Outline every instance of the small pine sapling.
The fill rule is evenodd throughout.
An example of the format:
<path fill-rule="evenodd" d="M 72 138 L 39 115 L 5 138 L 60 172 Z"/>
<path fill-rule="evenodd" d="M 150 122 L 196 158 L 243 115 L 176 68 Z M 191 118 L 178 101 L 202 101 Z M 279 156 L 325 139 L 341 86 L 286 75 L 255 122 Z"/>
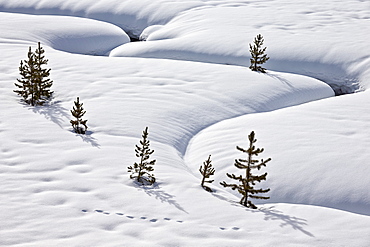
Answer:
<path fill-rule="evenodd" d="M 83 103 L 80 103 L 79 101 L 79 97 L 77 97 L 77 101 L 74 101 L 73 111 L 72 109 L 71 112 L 71 113 L 74 118 L 75 116 L 75 120 L 71 120 L 70 122 L 76 134 L 85 134 L 87 129 L 88 128 L 86 124 L 87 120 L 82 120 L 83 115 L 87 112 L 83 110 Z"/>
<path fill-rule="evenodd" d="M 154 174 L 151 174 L 154 170 L 153 166 L 155 165 L 156 160 L 154 160 L 148 161 L 150 157 L 151 154 L 155 151 L 150 149 L 150 141 L 146 138 L 148 138 L 148 128 L 147 126 L 143 132 L 142 137 L 144 139 L 140 140 L 140 145 L 135 145 L 136 147 L 135 151 L 136 153 L 136 157 L 140 158 L 140 162 L 138 163 L 135 162 L 133 166 L 129 166 L 127 171 L 131 173 L 130 177 L 131 179 L 135 179 L 138 183 L 151 185 L 155 183 L 155 179 Z"/>
<path fill-rule="evenodd" d="M 261 161 L 256 160 L 253 156 L 257 156 L 265 150 L 263 148 L 257 148 L 253 145 L 257 140 L 255 138 L 255 134 L 253 130 L 248 137 L 249 141 L 249 148 L 246 150 L 238 146 L 237 145 L 237 150 L 248 154 L 248 159 L 239 159 L 235 160 L 235 166 L 239 169 L 245 169 L 245 178 L 241 175 L 237 176 L 233 174 L 225 174 L 230 178 L 239 181 L 239 184 L 228 184 L 224 181 L 219 184 L 225 187 L 229 187 L 233 190 L 237 190 L 242 196 L 240 203 L 244 206 L 255 209 L 257 208 L 248 198 L 259 199 L 269 199 L 269 197 L 263 196 L 259 196 L 256 194 L 263 193 L 267 193 L 271 189 L 255 189 L 254 186 L 257 182 L 261 182 L 262 180 L 266 180 L 267 172 L 261 175 L 253 175 L 251 170 L 255 169 L 259 170 L 268 163 L 271 159 L 270 157 L 266 160 L 261 159 Z"/>
<path fill-rule="evenodd" d="M 253 71 L 258 71 L 264 73 L 266 73 L 266 69 L 261 66 L 260 65 L 268 61 L 269 59 L 265 53 L 267 47 L 263 48 L 262 47 L 264 40 L 262 35 L 260 34 L 259 34 L 255 37 L 254 41 L 254 45 L 249 44 L 251 56 L 250 60 L 251 64 L 249 68 Z"/>
<path fill-rule="evenodd" d="M 52 85 L 52 81 L 48 78 L 50 74 L 50 69 L 43 69 L 42 66 L 47 64 L 48 60 L 43 55 L 44 51 L 39 42 L 38 47 L 35 52 L 36 53 L 32 52 L 31 47 L 29 47 L 28 60 L 21 61 L 19 69 L 21 77 L 21 79 L 16 79 L 20 84 L 15 83 L 15 86 L 19 88 L 19 90 L 13 90 L 14 92 L 23 97 L 24 101 L 28 104 L 33 106 L 38 105 L 42 105 L 51 98 L 53 93 L 50 89 Z"/>
<path fill-rule="evenodd" d="M 211 156 L 210 154 L 207 160 L 203 162 L 203 166 L 200 166 L 199 171 L 201 173 L 202 177 L 201 185 L 205 190 L 209 192 L 213 192 L 212 189 L 205 185 L 203 184 L 206 183 L 211 183 L 215 180 L 205 180 L 209 178 L 210 178 L 211 175 L 214 175 L 215 171 L 216 170 L 212 167 L 211 160 Z"/>

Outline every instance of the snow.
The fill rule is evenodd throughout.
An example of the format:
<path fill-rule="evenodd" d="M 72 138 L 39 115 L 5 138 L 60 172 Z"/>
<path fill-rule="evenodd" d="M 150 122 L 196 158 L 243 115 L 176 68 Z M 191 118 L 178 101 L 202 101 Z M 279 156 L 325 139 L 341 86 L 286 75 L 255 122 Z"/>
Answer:
<path fill-rule="evenodd" d="M 253 129 L 256 133 L 257 147 L 261 145 L 266 149 L 260 158 L 272 156 L 271 164 L 268 169 L 269 177 L 264 186 L 275 189 L 268 194 L 272 197 L 270 201 L 320 205 L 369 215 L 370 191 L 368 190 L 370 183 L 368 177 L 370 167 L 365 164 L 370 157 L 366 151 L 370 140 L 368 136 L 362 136 L 362 131 L 366 129 L 370 120 L 369 116 L 363 113 L 366 108 L 361 106 L 369 101 L 369 92 L 354 94 L 322 100 L 272 112 L 247 115 L 220 122 L 206 129 L 193 138 L 188 148 L 185 160 L 187 164 L 199 164 L 207 154 L 213 154 L 213 161 L 217 165 L 220 176 L 216 178 L 217 184 L 225 179 L 223 174 L 237 170 L 230 166 L 234 162 L 230 157 L 238 158 L 241 154 L 234 146 L 247 146 L 247 136 Z M 319 144 L 324 140 L 325 145 Z M 290 132 L 295 134 L 286 136 Z M 216 142 L 221 139 L 222 143 Z"/>
<path fill-rule="evenodd" d="M 125 56 L 165 58 L 249 66 L 249 56 L 248 45 L 258 33 L 262 33 L 265 39 L 265 44 L 268 48 L 267 52 L 271 58 L 265 68 L 269 69 L 306 75 L 325 81 L 334 87 L 338 93 L 348 93 L 356 91 L 363 87 L 367 88 L 369 77 L 364 78 L 359 82 L 364 72 L 368 71 L 370 50 L 367 44 L 367 38 L 363 34 L 363 30 L 367 30 L 367 21 L 370 17 L 370 7 L 368 2 L 349 1 L 348 5 L 336 0 L 324 5 L 321 1 L 310 1 L 309 5 L 302 6 L 302 1 L 289 1 L 281 7 L 283 1 L 272 1 L 267 4 L 262 1 L 247 1 L 243 3 L 227 4 L 221 1 L 213 6 L 200 7 L 182 13 L 160 28 L 152 29 L 145 36 L 146 42 L 126 44 L 115 49 L 111 52 L 110 56 Z"/>
<path fill-rule="evenodd" d="M 73 53 L 93 55 L 104 55 L 114 48 L 130 41 L 128 35 L 121 29 L 114 25 L 103 22 L 82 18 L 58 16 L 39 16 L 18 14 L 6 13 L 0 13 L 1 20 L 0 27 L 3 33 L 1 37 L 2 43 L 10 43 L 22 41 L 26 43 L 34 43 L 40 42 L 53 48 L 59 50 Z"/>
<path fill-rule="evenodd" d="M 370 119 L 368 82 L 370 78 L 368 36 L 369 4 L 365 1 L 298 1 L 286 0 L 272 1 L 196 0 L 120 1 L 116 0 L 52 1 L 0 1 L 0 49 L 2 56 L 0 63 L 0 211 L 0 246 L 304 246 L 368 246 L 370 242 L 370 185 L 367 147 L 370 141 L 368 131 Z M 231 190 L 224 188 L 218 183 L 227 179 L 225 172 L 236 172 L 232 162 L 241 155 L 234 146 L 246 147 L 248 133 L 256 131 L 257 147 L 266 148 L 261 158 L 273 158 L 263 170 L 268 172 L 267 180 L 260 185 L 270 189 L 268 201 L 255 201 L 259 210 L 246 209 L 239 204 L 240 197 Z M 34 50 L 39 40 L 43 45 L 54 85 L 55 97 L 48 106 L 32 107 L 24 104 L 14 92 L 20 60 L 25 59 L 30 45 Z M 130 179 L 126 168 L 137 161 L 134 150 L 146 125 L 154 154 L 157 185 L 150 187 L 139 186 Z M 259 32 L 264 36 L 268 54 L 271 58 L 266 65 L 268 74 L 252 72 L 247 67 L 249 62 L 248 45 Z M 84 105 L 89 128 L 87 135 L 78 135 L 72 132 L 70 111 L 77 96 Z M 209 185 L 215 192 L 210 194 L 201 188 L 199 167 L 210 153 L 216 170 L 214 183 Z M 338 92 L 362 92 L 336 97 L 328 82 Z M 146 41 L 129 43 L 128 34 Z"/>

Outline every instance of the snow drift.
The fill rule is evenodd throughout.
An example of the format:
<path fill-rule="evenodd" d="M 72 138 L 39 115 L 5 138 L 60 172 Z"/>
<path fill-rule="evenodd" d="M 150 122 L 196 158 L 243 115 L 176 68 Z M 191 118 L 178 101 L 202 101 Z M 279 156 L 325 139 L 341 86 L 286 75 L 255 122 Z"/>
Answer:
<path fill-rule="evenodd" d="M 74 17 L 54 16 L 40 16 L 5 13 L 0 13 L 0 19 L 1 17 L 0 28 L 2 30 L 1 41 L 4 43 L 16 43 L 20 42 L 35 43 L 40 42 L 53 48 L 59 50 L 73 53 L 93 55 L 105 55 L 114 48 L 130 41 L 128 35 L 121 29 L 116 26 L 103 22 L 87 19 Z"/>

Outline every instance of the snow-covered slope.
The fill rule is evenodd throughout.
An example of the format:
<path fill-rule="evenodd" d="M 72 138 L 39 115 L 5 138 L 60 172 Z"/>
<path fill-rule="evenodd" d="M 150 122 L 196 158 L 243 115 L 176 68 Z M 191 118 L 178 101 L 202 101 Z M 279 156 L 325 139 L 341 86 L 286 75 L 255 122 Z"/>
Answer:
<path fill-rule="evenodd" d="M 266 68 L 274 70 L 301 74 L 311 76 L 329 83 L 338 94 L 354 92 L 368 87 L 370 57 L 370 49 L 367 43 L 366 31 L 368 27 L 367 23 L 370 16 L 370 3 L 366 1 L 349 0 L 344 4 L 339 0 L 330 0 L 324 4 L 319 0 L 310 1 L 309 5 L 306 0 L 290 1 L 275 1 L 265 0 L 243 1 L 224 0 L 214 1 L 201 0 L 185 1 L 180 0 L 172 1 L 167 0 L 147 1 L 110 1 L 106 0 L 94 1 L 89 0 L 77 2 L 71 1 L 49 0 L 43 1 L 33 0 L 25 2 L 0 0 L 0 11 L 40 14 L 50 14 L 80 16 L 110 22 L 122 28 L 133 37 L 139 37 L 142 32 L 147 42 L 130 43 L 117 48 L 111 52 L 111 56 L 126 56 L 156 58 L 165 58 L 247 66 L 249 62 L 248 45 L 258 33 L 263 33 L 271 60 Z"/>
<path fill-rule="evenodd" d="M 248 44 L 258 32 L 264 34 L 271 59 L 266 68 L 312 75 L 330 82 L 338 82 L 339 88 L 354 90 L 359 82 L 365 90 L 369 79 L 367 36 L 367 2 L 312 1 L 207 1 L 203 0 L 183 1 L 56 0 L 0 1 L 1 18 L 0 27 L 0 141 L 0 245 L 9 246 L 320 246 L 369 246 L 370 220 L 369 167 L 366 163 L 368 141 L 368 92 L 336 97 L 330 87 L 323 82 L 309 77 L 269 70 L 267 74 L 252 73 L 248 68 Z M 217 184 L 226 179 L 225 173 L 234 171 L 233 160 L 240 157 L 234 146 L 245 146 L 250 130 L 257 132 L 257 145 L 266 149 L 262 156 L 273 158 L 267 169 L 268 179 L 262 186 L 271 187 L 270 201 L 257 202 L 259 210 L 247 209 L 238 204 L 239 196 Z M 48 107 L 31 107 L 22 103 L 14 91 L 20 59 L 25 59 L 30 45 L 34 48 L 39 40 L 44 47 L 49 64 L 55 97 Z M 149 131 L 157 181 L 155 187 L 140 187 L 128 178 L 127 167 L 137 161 L 134 150 L 146 125 Z M 75 135 L 70 125 L 70 110 L 77 96 L 83 102 L 89 127 L 87 135 Z M 208 193 L 200 187 L 199 165 L 212 153 L 216 182 L 210 185 L 216 192 Z M 125 32 L 137 37 L 141 34 L 148 41 L 129 43 Z M 252 19 L 254 15 L 263 14 L 265 19 Z M 106 55 L 112 56 L 88 56 L 80 54 Z"/>
<path fill-rule="evenodd" d="M 0 38 L 2 43 L 18 43 L 21 41 L 32 44 L 39 42 L 59 50 L 73 53 L 95 55 L 105 55 L 114 48 L 130 41 L 128 35 L 121 29 L 116 26 L 103 22 L 87 19 L 74 17 L 54 16 L 40 16 L 6 13 L 0 13 L 1 18 L 0 27 L 2 34 Z"/>
<path fill-rule="evenodd" d="M 316 80 L 300 76 L 277 73 L 263 75 L 238 67 L 155 59 L 92 57 L 62 53 L 46 47 L 54 81 L 55 101 L 48 107 L 30 107 L 20 104 L 17 96 L 12 92 L 14 79 L 18 77 L 16 68 L 27 49 L 27 45 L 1 44 L 1 51 L 4 56 L 2 67 L 1 103 L 2 109 L 0 140 L 8 140 L 1 145 L 2 175 L 2 210 L 7 213 L 2 220 L 3 224 L 2 243 L 12 245 L 16 243 L 46 246 L 48 242 L 63 245 L 77 245 L 102 241 L 99 245 L 113 245 L 128 244 L 139 238 L 137 245 L 154 244 L 149 240 L 158 235 L 155 245 L 193 245 L 199 231 L 205 231 L 205 237 L 215 236 L 224 228 L 235 233 L 220 239 L 225 245 L 229 243 L 241 244 L 243 232 L 231 229 L 244 229 L 246 225 L 230 203 L 207 193 L 200 187 L 196 170 L 189 168 L 182 158 L 189 139 L 200 130 L 220 120 L 247 113 L 270 110 L 332 95 L 331 89 L 325 84 Z M 157 187 L 146 189 L 138 187 L 130 180 L 126 171 L 127 167 L 136 161 L 133 150 L 145 126 L 149 126 L 150 136 L 157 161 L 156 174 L 158 181 Z M 86 115 L 91 132 L 83 137 L 71 133 L 69 110 L 78 95 L 87 110 Z M 109 241 L 100 235 L 98 231 L 113 232 L 117 239 Z M 220 212 L 227 213 L 234 218 L 232 225 L 228 224 Z M 28 233 L 26 229 L 36 229 L 37 235 Z M 175 235 L 170 238 L 165 237 L 168 230 Z M 205 245 L 215 243 L 213 239 L 204 242 Z M 100 209 L 109 214 L 99 216 Z M 236 233 L 240 241 L 231 240 Z M 245 213 L 245 208 L 238 208 L 240 212 Z M 146 237 L 142 236 L 147 230 Z"/>
<path fill-rule="evenodd" d="M 182 13 L 163 26 L 154 28 L 150 27 L 143 31 L 146 42 L 132 43 L 124 45 L 113 50 L 110 56 L 126 56 L 167 58 L 249 66 L 249 44 L 258 33 L 264 35 L 267 52 L 271 58 L 267 65 L 267 69 L 303 74 L 318 78 L 330 84 L 340 93 L 348 93 L 359 89 L 358 83 L 367 89 L 369 78 L 364 72 L 368 73 L 370 49 L 367 43 L 368 38 L 364 33 L 368 28 L 368 20 L 370 16 L 370 3 L 365 1 L 346 1 L 346 5 L 339 1 L 329 1 L 325 4 L 318 0 L 305 5 L 306 1 L 249 1 L 234 3 L 230 1 L 221 1 L 202 7 L 192 9 Z"/>
<path fill-rule="evenodd" d="M 175 0 L 127 0 L 123 1 L 113 0 L 83 0 L 79 1 L 51 0 L 31 0 L 27 1 L 19 0 L 10 1 L 4 0 L 0 0 L 0 11 L 7 12 L 33 14 L 44 15 L 42 14 L 53 15 L 75 16 L 93 19 L 115 24 L 126 31 L 131 35 L 135 37 L 139 37 L 143 29 L 150 25 L 157 24 L 164 24 L 183 11 L 206 5 L 202 0 L 189 1 Z"/>
<path fill-rule="evenodd" d="M 261 158 L 273 157 L 273 161 L 267 170 L 269 171 L 269 178 L 263 186 L 274 189 L 270 194 L 272 202 L 287 202 L 319 205 L 336 208 L 369 215 L 370 196 L 368 175 L 370 171 L 370 166 L 366 164 L 370 157 L 368 147 L 370 140 L 370 136 L 362 134 L 370 124 L 370 116 L 364 113 L 370 100 L 368 91 L 362 93 L 332 98 L 272 112 L 247 115 L 218 123 L 198 134 L 191 142 L 188 149 L 185 161 L 195 169 L 197 164 L 201 163 L 207 155 L 213 154 L 213 160 L 219 171 L 215 184 L 221 189 L 218 183 L 226 179 L 224 173 L 238 170 L 232 166 L 235 159 L 243 155 L 235 149 L 236 145 L 243 147 L 248 147 L 248 134 L 254 129 L 258 141 L 255 146 L 266 148 Z M 223 140 L 221 144 L 218 140 Z"/>

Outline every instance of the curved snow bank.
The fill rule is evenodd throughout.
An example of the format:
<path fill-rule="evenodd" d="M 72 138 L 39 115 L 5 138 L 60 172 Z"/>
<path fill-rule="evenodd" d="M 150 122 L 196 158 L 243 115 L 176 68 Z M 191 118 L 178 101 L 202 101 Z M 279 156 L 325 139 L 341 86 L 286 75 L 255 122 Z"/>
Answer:
<path fill-rule="evenodd" d="M 96 115 L 91 116 L 100 132 L 114 136 L 134 136 L 142 131 L 145 126 L 149 126 L 154 131 L 151 135 L 152 140 L 171 146 L 178 151 L 180 155 L 184 154 L 189 140 L 197 133 L 203 129 L 222 120 L 246 114 L 273 110 L 333 96 L 334 94 L 330 87 L 324 83 L 315 79 L 298 75 L 275 72 L 264 74 L 253 72 L 243 67 L 183 61 L 133 58 L 118 58 L 69 56 L 65 59 L 63 54 L 53 58 L 49 52 L 48 54 L 53 70 L 52 78 L 60 78 L 58 90 L 59 94 L 69 96 L 68 100 L 74 99 L 76 94 L 87 100 Z M 67 81 L 79 81 L 78 85 L 74 84 L 74 93 L 66 85 Z M 25 51 L 19 51 L 19 57 L 25 56 Z M 15 59 L 14 65 L 18 66 L 19 60 Z M 75 73 L 71 74 L 68 68 L 72 68 Z M 108 125 L 105 119 L 110 119 Z"/>
<path fill-rule="evenodd" d="M 125 94 L 125 99 L 120 99 L 122 105 L 124 100 L 131 110 L 134 103 L 140 108 L 146 108 L 150 101 L 150 111 L 136 112 L 128 115 L 134 115 L 125 126 L 135 126 L 144 120 L 159 134 L 153 133 L 152 139 L 175 148 L 181 156 L 185 153 L 189 140 L 196 134 L 203 129 L 222 120 L 246 114 L 275 110 L 333 96 L 334 92 L 327 84 L 312 78 L 298 75 L 276 72 L 271 72 L 267 74 L 259 74 L 242 67 L 168 60 L 149 60 L 152 68 L 147 71 L 145 82 L 149 86 L 141 94 L 134 97 Z M 158 78 L 158 72 L 154 72 L 156 78 L 151 80 L 150 75 L 156 70 L 163 74 L 163 67 L 167 71 L 172 71 L 170 77 Z M 119 136 L 119 131 L 112 127 L 106 130 Z M 138 102 L 137 99 L 148 99 L 143 102 Z M 136 83 L 144 83 L 135 79 Z M 153 66 L 154 62 L 159 65 Z M 141 61 L 142 66 L 146 65 Z"/>
<path fill-rule="evenodd" d="M 7 12 L 44 15 L 59 15 L 83 17 L 108 22 L 120 27 L 133 37 L 138 38 L 141 33 L 147 26 L 155 24 L 163 24 L 167 22 L 179 13 L 186 10 L 204 5 L 202 0 L 189 1 L 175 0 L 139 0 L 127 0 L 123 1 L 117 0 L 74 0 L 70 1 L 60 0 L 47 0 L 41 1 L 37 0 L 19 1 L 0 0 L 0 11 Z"/>
<path fill-rule="evenodd" d="M 104 55 L 115 47 L 121 45 L 130 41 L 128 35 L 122 30 L 114 25 L 98 21 L 88 19 L 73 17 L 49 16 L 39 16 L 18 14 L 6 13 L 0 13 L 0 28 L 1 32 L 0 37 L 1 41 L 6 43 L 11 42 L 16 43 L 20 41 L 29 41 L 33 43 L 40 42 L 55 49 L 73 53 L 95 55 Z"/>
<path fill-rule="evenodd" d="M 267 5 L 261 1 L 238 3 L 233 6 L 222 5 L 193 9 L 180 14 L 158 30 L 146 30 L 146 42 L 125 45 L 117 48 L 111 52 L 110 56 L 125 56 L 163 58 L 249 66 L 249 44 L 259 32 L 264 36 L 268 54 L 271 58 L 266 65 L 267 69 L 307 75 L 324 81 L 332 86 L 338 94 L 358 91 L 362 87 L 366 89 L 369 85 L 370 77 L 365 76 L 369 68 L 370 47 L 368 46 L 369 32 L 364 32 L 368 27 L 368 18 L 370 18 L 370 10 L 367 3 L 358 1 L 350 1 L 338 4 L 337 0 L 327 1 L 324 6 L 321 1 L 311 1 L 309 6 L 301 4 L 301 1 L 292 1 L 285 3 L 283 8 L 279 1 L 269 1 Z"/>
<path fill-rule="evenodd" d="M 312 0 L 308 6 L 304 1 L 287 1 L 282 5 L 280 1 L 240 1 L 233 3 L 228 0 L 222 0 L 215 2 L 203 0 L 185 1 L 160 0 L 156 1 L 146 0 L 139 1 L 133 0 L 122 1 L 102 0 L 97 1 L 93 0 L 80 1 L 46 0 L 14 1 L 0 0 L 0 11 L 26 13 L 80 16 L 112 23 L 124 29 L 130 36 L 138 38 L 144 29 L 153 25 L 165 25 L 161 28 L 142 34 L 148 42 L 140 42 L 123 46 L 113 51 L 110 56 L 125 56 L 155 58 L 163 58 L 249 66 L 249 58 L 248 45 L 259 32 L 265 37 L 268 54 L 271 58 L 266 67 L 273 70 L 307 75 L 324 81 L 333 87 L 337 94 L 354 92 L 370 87 L 370 63 L 366 60 L 370 55 L 370 49 L 367 44 L 369 32 L 365 32 L 370 14 L 369 4 L 365 1 L 349 0 L 344 3 L 334 0 L 326 1 L 324 5 L 321 0 Z"/>
<path fill-rule="evenodd" d="M 235 159 L 245 157 L 242 153 L 236 150 L 235 146 L 247 147 L 248 143 L 247 135 L 254 129 L 257 140 L 256 147 L 266 148 L 260 158 L 272 157 L 272 161 L 259 173 L 268 172 L 268 180 L 258 185 L 264 188 L 271 188 L 269 202 L 282 202 L 318 205 L 340 209 L 363 214 L 370 215 L 370 183 L 369 176 L 370 172 L 368 147 L 370 142 L 370 136 L 367 131 L 370 120 L 370 116 L 364 113 L 366 106 L 370 104 L 370 92 L 356 94 L 333 98 L 266 113 L 248 115 L 220 122 L 202 131 L 190 143 L 185 158 L 186 163 L 190 166 L 190 169 L 196 169 L 211 153 L 216 173 L 214 187 L 221 191 L 232 191 L 223 188 L 218 183 L 227 179 L 226 172 L 240 174 L 233 164 Z"/>
<path fill-rule="evenodd" d="M 142 32 L 140 35 L 139 40 L 144 41 L 146 41 L 151 33 L 152 33 L 159 30 L 164 26 L 162 25 L 153 25 L 146 27 Z"/>
<path fill-rule="evenodd" d="M 354 61 L 350 63 L 338 61 L 332 62 L 326 62 L 319 59 L 320 55 L 316 54 L 318 59 L 311 60 L 307 60 L 303 57 L 296 57 L 294 58 L 282 56 L 276 56 L 273 52 L 268 54 L 272 57 L 264 67 L 270 70 L 297 74 L 309 76 L 320 80 L 330 85 L 337 95 L 347 94 L 361 91 L 367 88 L 370 77 L 370 62 L 366 61 L 366 65 L 361 62 Z M 249 55 L 242 56 L 236 55 L 230 55 L 228 51 L 216 51 L 220 47 L 216 44 L 212 45 L 214 49 L 213 51 L 195 47 L 198 43 L 192 41 L 188 44 L 182 44 L 179 38 L 175 42 L 167 36 L 164 40 L 136 43 L 131 43 L 120 46 L 112 50 L 108 55 L 112 57 L 131 57 L 154 58 L 161 58 L 222 64 L 241 65 L 249 68 Z M 141 37 L 150 37 L 146 31 Z"/>

